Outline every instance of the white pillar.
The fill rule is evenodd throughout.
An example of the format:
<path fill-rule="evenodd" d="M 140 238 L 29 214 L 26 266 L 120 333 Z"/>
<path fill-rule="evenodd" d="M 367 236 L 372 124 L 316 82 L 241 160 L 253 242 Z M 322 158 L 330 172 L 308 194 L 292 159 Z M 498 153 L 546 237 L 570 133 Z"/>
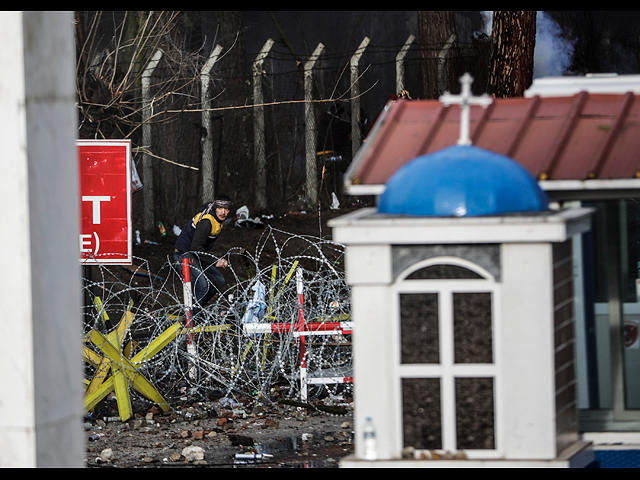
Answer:
<path fill-rule="evenodd" d="M 0 237 L 0 249 L 4 252 L 3 273 L 0 277 L 0 325 L 4 338 L 0 354 L 0 467 L 81 467 L 84 463 L 84 438 L 80 423 L 83 411 L 81 337 L 81 283 L 78 243 L 79 226 L 78 203 L 78 158 L 76 146 L 77 116 L 75 109 L 75 51 L 73 37 L 73 17 L 71 12 L 7 12 L 0 15 L 0 64 L 0 140 L 3 150 L 0 162 L 0 224 L 5 231 Z"/>
<path fill-rule="evenodd" d="M 211 104 L 209 91 L 210 77 L 210 72 L 214 65 L 217 61 L 222 50 L 222 45 L 216 45 L 204 66 L 200 76 L 201 81 L 202 113 L 202 127 L 208 131 L 203 143 L 202 166 L 202 181 L 203 185 L 202 198 L 202 203 L 214 200 L 214 187 L 213 162 L 213 141 L 211 127 Z"/>

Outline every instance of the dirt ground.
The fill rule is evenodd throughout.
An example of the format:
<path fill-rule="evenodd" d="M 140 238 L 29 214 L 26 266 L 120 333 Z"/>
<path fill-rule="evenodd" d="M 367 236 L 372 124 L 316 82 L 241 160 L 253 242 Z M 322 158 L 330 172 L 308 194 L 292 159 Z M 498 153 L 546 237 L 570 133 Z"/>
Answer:
<path fill-rule="evenodd" d="M 223 408 L 219 401 L 186 403 L 183 407 L 161 414 L 150 407 L 144 417 L 140 415 L 127 422 L 98 420 L 86 430 L 86 466 L 97 468 L 175 467 L 268 468 L 337 468 L 341 458 L 353 452 L 353 412 L 351 402 L 343 407 L 344 414 L 338 415 L 292 405 L 278 405 L 265 408 L 248 404 L 242 408 Z"/>
<path fill-rule="evenodd" d="M 134 467 L 152 467 L 306 468 L 337 468 L 341 458 L 353 452 L 353 407 L 350 390 L 346 389 L 337 404 L 333 396 L 333 404 L 319 397 L 304 405 L 287 400 L 261 403 L 253 399 L 193 399 L 185 397 L 181 405 L 173 406 L 169 412 L 161 412 L 153 405 L 134 405 L 135 417 L 124 423 L 117 418 L 89 416 L 85 417 L 86 449 L 86 466 L 95 468 Z M 242 247 L 251 252 L 260 241 L 268 227 L 296 235 L 305 235 L 331 239 L 331 230 L 327 225 L 328 220 L 363 206 L 358 204 L 345 208 L 322 211 L 319 218 L 318 212 L 296 212 L 262 217 L 263 228 L 237 228 L 233 224 L 227 225 L 214 247 L 216 255 L 235 247 Z M 172 226 L 166 226 L 167 236 L 162 236 L 159 232 L 141 233 L 142 244 L 134 246 L 133 254 L 135 259 L 145 259 L 152 274 L 163 266 L 172 254 L 176 237 L 171 232 Z M 277 255 L 266 248 L 259 257 L 267 264 Z M 134 218 L 134 229 L 143 222 Z"/>

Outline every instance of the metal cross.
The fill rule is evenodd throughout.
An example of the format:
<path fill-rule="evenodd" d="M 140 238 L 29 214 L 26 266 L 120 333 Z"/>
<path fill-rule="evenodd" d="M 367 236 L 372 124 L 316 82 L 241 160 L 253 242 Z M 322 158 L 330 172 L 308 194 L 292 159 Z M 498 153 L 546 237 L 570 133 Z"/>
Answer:
<path fill-rule="evenodd" d="M 447 92 L 440 96 L 440 101 L 447 107 L 453 104 L 461 104 L 460 131 L 460 137 L 457 143 L 459 145 L 471 145 L 469 134 L 469 111 L 471 105 L 480 105 L 486 108 L 492 103 L 493 99 L 486 94 L 479 97 L 473 97 L 471 93 L 471 85 L 474 79 L 469 73 L 465 73 L 459 80 L 461 85 L 461 95 L 453 95 Z"/>

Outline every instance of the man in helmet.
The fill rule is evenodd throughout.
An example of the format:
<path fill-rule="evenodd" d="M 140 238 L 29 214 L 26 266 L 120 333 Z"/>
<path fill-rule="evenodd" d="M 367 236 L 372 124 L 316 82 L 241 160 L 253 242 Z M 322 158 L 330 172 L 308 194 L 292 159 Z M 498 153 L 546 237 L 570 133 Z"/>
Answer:
<path fill-rule="evenodd" d="M 223 227 L 232 207 L 231 199 L 225 195 L 218 195 L 213 202 L 206 203 L 202 208 L 184 227 L 175 244 L 174 259 L 176 263 L 181 264 L 183 258 L 189 258 L 191 262 L 191 281 L 193 286 L 194 306 L 192 312 L 194 316 L 210 301 L 212 297 L 220 292 L 225 282 L 224 277 L 217 268 L 224 268 L 228 266 L 227 260 L 221 258 L 217 259 L 208 253 L 212 248 Z"/>

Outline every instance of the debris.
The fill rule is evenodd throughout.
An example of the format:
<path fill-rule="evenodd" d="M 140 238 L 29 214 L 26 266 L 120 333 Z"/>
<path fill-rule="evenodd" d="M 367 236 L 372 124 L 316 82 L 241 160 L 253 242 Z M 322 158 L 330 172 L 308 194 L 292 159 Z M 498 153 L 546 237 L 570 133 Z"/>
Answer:
<path fill-rule="evenodd" d="M 239 228 L 262 228 L 264 225 L 260 217 L 255 217 L 255 219 L 251 219 L 249 215 L 249 211 L 247 207 L 243 206 L 236 211 L 236 221 L 235 226 Z"/>
<path fill-rule="evenodd" d="M 238 226 L 249 219 L 249 211 L 247 207 L 243 206 L 236 210 L 236 226 Z"/>
<path fill-rule="evenodd" d="M 187 462 L 192 462 L 204 459 L 204 450 L 202 447 L 190 445 L 186 447 L 182 450 L 182 455 Z"/>
<path fill-rule="evenodd" d="M 266 290 L 264 285 L 260 281 L 256 281 L 252 287 L 254 294 L 253 298 L 248 304 L 244 315 L 242 319 L 242 324 L 259 322 L 264 315 L 267 306 L 265 299 Z"/>
<path fill-rule="evenodd" d="M 132 158 L 130 163 L 131 165 L 131 175 L 132 193 L 135 193 L 143 189 L 143 185 L 137 170 L 136 167 L 135 163 Z"/>
<path fill-rule="evenodd" d="M 330 207 L 332 209 L 339 209 L 340 205 L 339 201 L 335 193 L 336 192 L 332 192 L 332 203 Z"/>
<path fill-rule="evenodd" d="M 262 427 L 264 429 L 279 429 L 280 425 L 278 421 L 269 418 L 268 417 Z"/>
<path fill-rule="evenodd" d="M 107 463 L 111 463 L 114 459 L 114 453 L 112 449 L 111 448 L 107 448 L 103 450 L 102 450 L 99 459 L 103 462 Z"/>
<path fill-rule="evenodd" d="M 264 458 L 268 458 L 273 456 L 273 455 L 261 453 L 239 453 L 235 455 L 235 458 L 241 460 L 260 460 Z"/>
<path fill-rule="evenodd" d="M 415 458 L 415 448 L 411 446 L 408 446 L 402 449 L 402 458 L 407 459 L 411 459 Z"/>
<path fill-rule="evenodd" d="M 294 406 L 303 408 L 311 410 L 316 410 L 334 414 L 339 415 L 343 415 L 347 414 L 347 408 L 340 406 L 332 406 L 319 404 L 315 405 L 297 401 L 285 399 L 280 401 L 282 404 Z"/>

